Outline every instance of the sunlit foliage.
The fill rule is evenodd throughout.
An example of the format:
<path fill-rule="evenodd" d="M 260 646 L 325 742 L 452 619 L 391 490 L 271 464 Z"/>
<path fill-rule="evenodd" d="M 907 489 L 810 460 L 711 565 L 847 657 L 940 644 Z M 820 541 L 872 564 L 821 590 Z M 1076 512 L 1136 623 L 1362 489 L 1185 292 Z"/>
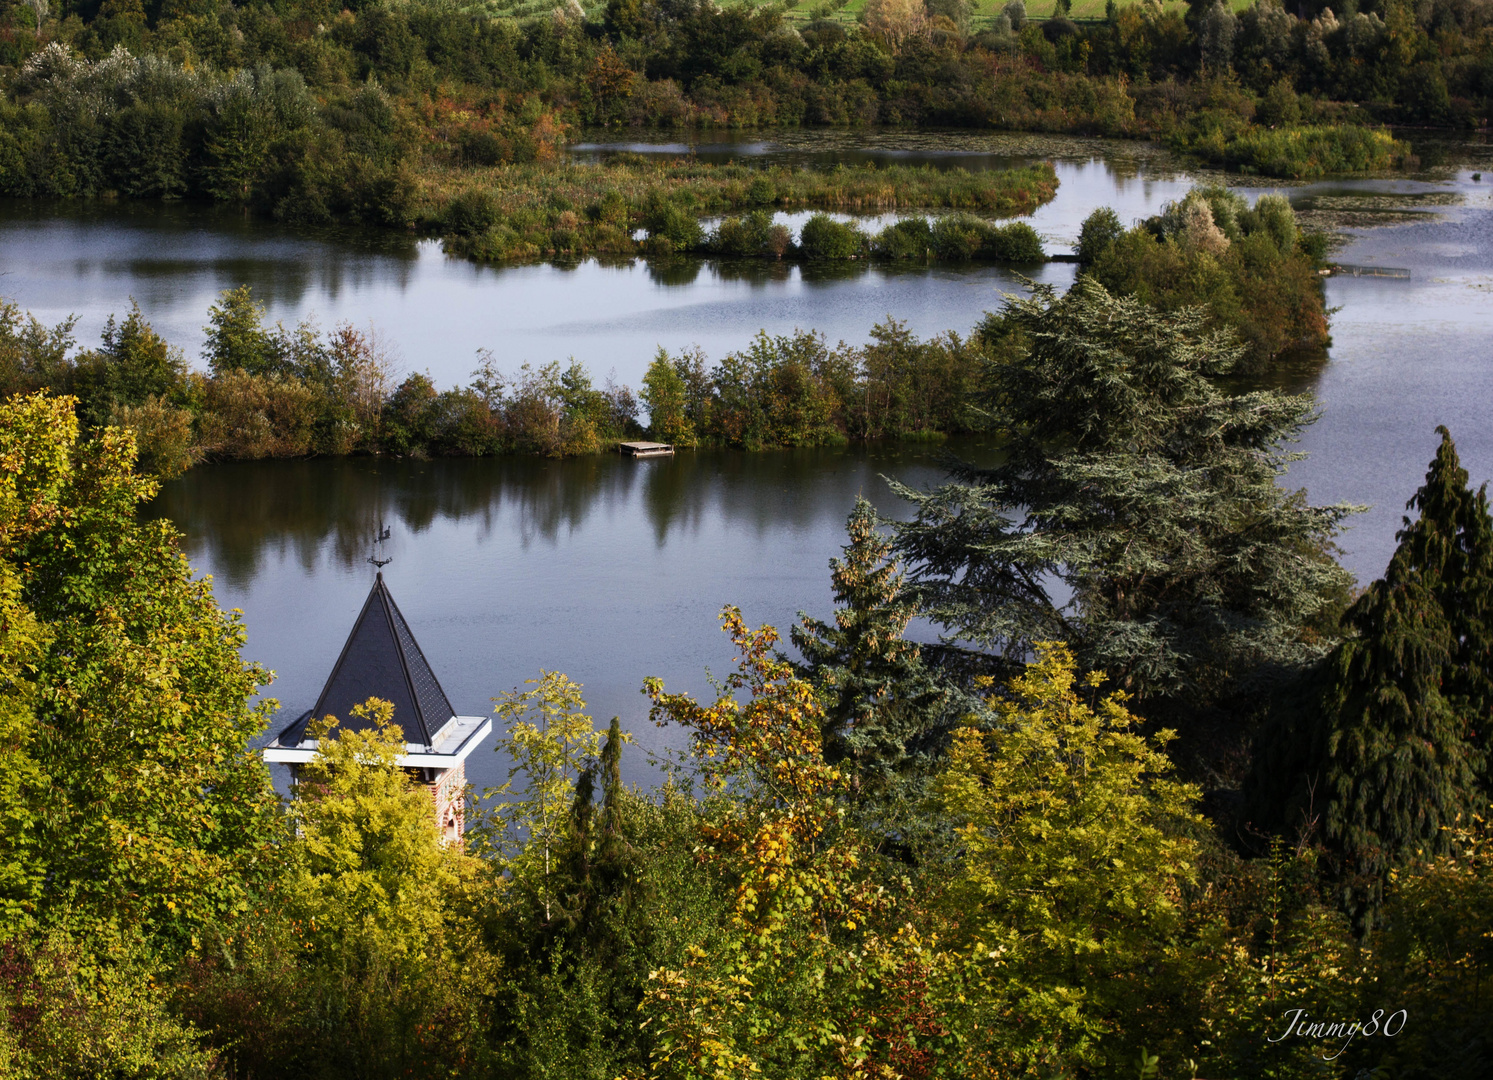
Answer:
<path fill-rule="evenodd" d="M 657 1077 L 732 1077 L 763 1072 L 771 1075 L 868 1077 L 889 1075 L 893 1062 L 918 1063 L 918 1048 L 936 1046 L 948 1033 L 924 1000 L 935 960 L 913 924 L 898 922 L 896 899 L 865 874 L 866 841 L 845 823 L 848 776 L 821 754 L 822 711 L 814 689 L 771 651 L 778 637 L 771 627 L 749 630 L 736 609 L 727 607 L 721 619 L 738 650 L 737 669 L 723 682 L 721 696 L 710 706 L 664 690 L 658 679 L 646 682 L 655 718 L 683 725 L 691 731 L 693 755 L 708 794 L 700 827 L 705 857 L 735 892 L 727 922 L 689 949 L 683 965 L 654 971 L 642 1007 L 657 1040 L 645 1075 Z"/>
<path fill-rule="evenodd" d="M 1053 1067 L 1063 1061 L 1098 1063 L 1106 1037 L 1120 1030 L 1146 995 L 1141 968 L 1172 960 L 1184 918 L 1182 892 L 1198 875 L 1197 845 L 1187 834 L 1201 823 L 1194 808 L 1199 791 L 1176 780 L 1165 747 L 1171 733 L 1146 738 L 1119 693 L 1100 696 L 1101 676 L 1078 680 L 1071 651 L 1058 643 L 1038 643 L 1036 660 L 990 705 L 996 715 L 989 731 L 970 727 L 956 733 L 939 784 L 939 801 L 959 835 L 958 870 L 947 897 L 956 927 L 948 939 L 961 964 L 959 1026 L 974 1057 L 987 1057 L 986 1071 L 999 1075 Z"/>
<path fill-rule="evenodd" d="M 581 687 L 560 672 L 544 672 L 527 691 L 508 691 L 498 700 L 497 713 L 506 723 L 506 733 L 498 740 L 498 750 L 512 762 L 507 783 L 484 794 L 487 798 L 499 800 L 493 810 L 494 823 L 487 839 L 507 867 L 519 860 L 536 861 L 524 876 L 538 875 L 539 899 L 548 919 L 551 915 L 549 885 L 556 848 L 570 820 L 568 815 L 578 780 L 601 748 L 600 738 L 581 696 Z M 522 788 L 514 787 L 514 781 L 522 776 Z"/>
<path fill-rule="evenodd" d="M 15 599 L 27 609 L 11 634 L 21 634 L 34 617 L 25 669 L 30 717 L 21 723 L 26 751 L 47 780 L 27 795 L 37 812 L 31 866 L 46 882 L 27 904 L 28 917 L 45 924 L 61 917 L 112 925 L 119 919 L 188 948 L 221 918 L 246 909 L 267 874 L 273 792 L 250 742 L 265 724 L 266 706 L 249 706 L 268 673 L 239 659 L 243 627 L 217 609 L 207 583 L 192 580 L 169 524 L 136 521 L 135 508 L 154 492 L 154 484 L 134 475 L 131 438 L 111 429 L 95 442 L 81 442 L 69 400 L 36 396 L 0 403 L 0 438 L 4 438 L 9 510 L 5 560 Z"/>

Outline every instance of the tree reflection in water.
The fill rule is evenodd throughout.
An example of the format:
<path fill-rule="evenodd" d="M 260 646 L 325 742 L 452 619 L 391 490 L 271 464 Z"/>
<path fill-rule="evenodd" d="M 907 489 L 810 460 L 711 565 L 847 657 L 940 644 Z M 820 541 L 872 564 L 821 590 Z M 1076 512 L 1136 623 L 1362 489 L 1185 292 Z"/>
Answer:
<path fill-rule="evenodd" d="M 704 671 L 727 664 L 731 650 L 715 626 L 720 606 L 736 602 L 754 623 L 771 622 L 786 631 L 800 609 L 827 618 L 832 608 L 827 562 L 844 544 L 844 522 L 859 493 L 891 515 L 901 511 L 881 475 L 918 485 L 937 481 L 943 446 L 903 445 L 758 453 L 707 451 L 641 461 L 606 455 L 561 461 L 514 458 L 418 462 L 351 458 L 202 466 L 164 487 L 148 511 L 171 520 L 184 534 L 184 552 L 198 572 L 213 574 L 220 604 L 242 609 L 250 637 L 246 653 L 279 673 L 272 691 L 290 715 L 313 701 L 369 586 L 368 546 L 380 521 L 392 527 L 390 585 L 456 708 L 465 714 L 489 712 L 489 698 L 547 669 L 560 669 L 584 684 L 594 716 L 620 715 L 648 750 L 662 749 L 674 735 L 648 724 L 640 681 L 652 673 L 698 693 L 708 691 Z M 498 779 L 501 764 L 483 756 L 468 772 L 477 785 Z M 649 769 L 638 754 L 629 779 L 649 781 Z M 980 455 L 979 444 L 960 443 L 959 453 Z"/>

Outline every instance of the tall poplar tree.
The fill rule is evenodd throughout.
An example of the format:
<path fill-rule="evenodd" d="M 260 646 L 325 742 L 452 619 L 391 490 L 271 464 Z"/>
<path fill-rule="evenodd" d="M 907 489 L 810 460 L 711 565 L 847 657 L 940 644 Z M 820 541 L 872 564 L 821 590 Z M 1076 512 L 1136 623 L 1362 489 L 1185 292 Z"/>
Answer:
<path fill-rule="evenodd" d="M 1156 720 L 1157 705 L 1172 705 L 1170 722 L 1179 722 L 1198 708 L 1237 699 L 1252 678 L 1312 661 L 1326 650 L 1321 638 L 1351 580 L 1332 558 L 1332 539 L 1351 506 L 1314 507 L 1277 483 L 1295 456 L 1284 449 L 1315 416 L 1312 399 L 1269 391 L 1230 395 L 1209 378 L 1230 371 L 1243 353 L 1233 336 L 1210 332 L 1194 309 L 1164 314 L 1082 277 L 1065 296 L 1038 285 L 1030 297 L 1012 299 L 978 331 L 991 355 L 982 403 L 1004 440 L 1002 461 L 989 469 L 959 463 L 948 482 L 931 492 L 892 485 L 913 506 L 915 517 L 897 528 L 896 551 L 907 560 L 926 610 L 954 639 L 972 642 L 1010 663 L 1021 663 L 1040 640 L 1069 643 L 1081 667 L 1105 671 Z"/>

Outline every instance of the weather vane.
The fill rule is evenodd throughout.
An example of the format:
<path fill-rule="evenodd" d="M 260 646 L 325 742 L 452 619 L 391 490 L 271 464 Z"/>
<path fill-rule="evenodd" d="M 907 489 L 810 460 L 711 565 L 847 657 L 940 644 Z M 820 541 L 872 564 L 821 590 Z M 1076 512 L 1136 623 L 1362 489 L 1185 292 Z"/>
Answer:
<path fill-rule="evenodd" d="M 380 526 L 375 536 L 374 543 L 374 553 L 367 561 L 373 564 L 381 571 L 382 567 L 391 562 L 393 558 L 387 557 L 381 559 L 377 556 L 384 550 L 381 545 L 390 538 L 391 531 L 380 521 Z"/>

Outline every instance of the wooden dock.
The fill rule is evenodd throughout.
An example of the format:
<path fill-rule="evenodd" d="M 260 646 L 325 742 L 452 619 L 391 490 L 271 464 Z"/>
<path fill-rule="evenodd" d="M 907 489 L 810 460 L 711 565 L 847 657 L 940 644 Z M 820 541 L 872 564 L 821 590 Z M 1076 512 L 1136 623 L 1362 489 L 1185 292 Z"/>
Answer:
<path fill-rule="evenodd" d="M 675 452 L 674 444 L 648 442 L 624 442 L 619 444 L 619 451 L 624 455 L 636 458 L 641 457 L 672 456 Z"/>

